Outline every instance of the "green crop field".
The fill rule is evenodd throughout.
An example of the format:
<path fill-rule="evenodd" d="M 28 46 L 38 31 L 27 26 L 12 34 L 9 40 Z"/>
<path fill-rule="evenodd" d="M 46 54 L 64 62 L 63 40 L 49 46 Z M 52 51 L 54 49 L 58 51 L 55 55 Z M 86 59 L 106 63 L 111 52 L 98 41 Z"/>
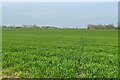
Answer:
<path fill-rule="evenodd" d="M 112 30 L 91 30 L 83 29 L 85 30 L 75 29 L 54 29 L 34 28 L 3 28 L 2 33 L 2 76 L 5 77 L 13 77 L 23 78 L 21 77 L 28 78 L 94 78 L 92 77 L 100 78 L 104 77 L 109 78 L 114 78 L 118 77 L 118 31 L 114 29 Z"/>

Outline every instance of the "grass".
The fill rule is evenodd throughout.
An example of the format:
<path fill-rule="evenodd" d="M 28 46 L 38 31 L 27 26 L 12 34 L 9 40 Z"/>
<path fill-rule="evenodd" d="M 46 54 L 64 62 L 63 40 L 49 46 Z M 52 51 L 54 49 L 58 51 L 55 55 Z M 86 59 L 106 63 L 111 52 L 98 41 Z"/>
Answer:
<path fill-rule="evenodd" d="M 2 60 L 3 70 L 3 77 L 10 77 L 39 78 L 94 78 L 92 77 L 101 78 L 105 77 L 108 78 L 114 78 L 118 77 L 118 34 L 117 30 L 90 30 L 70 29 L 48 29 L 28 28 L 3 28 L 3 32 L 2 37 L 3 35 L 2 46 L 2 55 L 3 62 Z"/>
<path fill-rule="evenodd" d="M 1 56 L 2 50 L 2 28 L 0 26 L 0 80 L 2 77 L 2 56 L 1 58 L 2 54 Z"/>

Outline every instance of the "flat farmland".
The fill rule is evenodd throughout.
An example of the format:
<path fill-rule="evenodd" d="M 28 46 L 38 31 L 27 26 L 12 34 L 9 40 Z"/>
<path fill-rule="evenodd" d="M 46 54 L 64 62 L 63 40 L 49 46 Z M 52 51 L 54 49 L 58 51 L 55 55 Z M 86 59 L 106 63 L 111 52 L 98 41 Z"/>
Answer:
<path fill-rule="evenodd" d="M 34 28 L 3 28 L 2 31 L 2 76 L 5 77 L 16 78 L 14 77 L 27 78 L 94 78 L 92 77 L 101 78 L 114 78 L 118 77 L 118 30 L 113 29 L 109 30 L 93 30 L 83 29 L 85 30 L 79 29 L 54 29 Z"/>

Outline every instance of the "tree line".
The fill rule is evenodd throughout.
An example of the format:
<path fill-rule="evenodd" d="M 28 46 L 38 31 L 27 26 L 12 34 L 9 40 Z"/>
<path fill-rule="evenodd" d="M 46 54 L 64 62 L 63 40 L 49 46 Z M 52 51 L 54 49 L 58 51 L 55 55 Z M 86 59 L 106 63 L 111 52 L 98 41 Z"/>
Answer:
<path fill-rule="evenodd" d="M 116 26 L 115 26 L 112 24 L 103 25 L 101 24 L 95 25 L 89 24 L 87 27 L 87 29 L 116 29 L 120 28 L 120 27 Z"/>
<path fill-rule="evenodd" d="M 120 29 L 120 26 L 115 26 L 112 24 L 106 24 L 108 25 L 100 24 L 96 25 L 94 24 L 90 24 L 86 26 L 88 27 L 83 29 L 119 29 Z M 6 28 L 58 28 L 60 27 L 48 26 L 41 26 L 33 25 L 29 25 L 15 26 L 16 25 L 8 26 L 4 25 L 1 27 Z M 63 27 L 66 29 L 72 29 L 69 27 L 65 28 L 67 27 Z M 75 29 L 81 29 L 83 28 L 81 28 L 75 27 L 77 28 L 72 28 Z"/>

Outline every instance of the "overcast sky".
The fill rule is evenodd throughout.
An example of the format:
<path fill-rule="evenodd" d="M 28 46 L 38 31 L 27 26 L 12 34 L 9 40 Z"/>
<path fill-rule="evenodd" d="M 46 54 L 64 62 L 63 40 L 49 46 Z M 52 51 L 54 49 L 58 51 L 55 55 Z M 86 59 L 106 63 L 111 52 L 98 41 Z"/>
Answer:
<path fill-rule="evenodd" d="M 120 0 L 0 0 L 0 2 L 118 2 Z"/>
<path fill-rule="evenodd" d="M 61 27 L 84 27 L 88 25 L 89 24 L 117 24 L 117 20 L 118 16 L 117 15 L 118 7 L 117 2 L 64 2 L 50 2 L 52 3 L 47 2 L 43 3 L 43 2 L 13 2 L 9 3 L 3 3 L 3 17 L 3 25 L 17 25 L 30 24 L 47 25 L 51 25 Z"/>

